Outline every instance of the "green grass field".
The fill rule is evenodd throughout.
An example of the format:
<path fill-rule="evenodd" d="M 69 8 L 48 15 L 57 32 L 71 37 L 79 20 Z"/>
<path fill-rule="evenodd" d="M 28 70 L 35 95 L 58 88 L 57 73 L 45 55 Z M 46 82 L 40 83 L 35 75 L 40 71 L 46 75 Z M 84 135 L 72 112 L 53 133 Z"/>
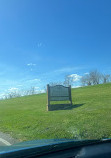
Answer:
<path fill-rule="evenodd" d="M 63 138 L 86 139 L 94 139 L 111 137 L 111 83 L 107 84 L 104 84 L 93 86 L 72 89 L 72 97 L 73 105 L 67 109 L 63 110 L 48 111 L 46 110 L 47 96 L 46 94 L 41 94 L 30 96 L 25 96 L 25 97 L 9 99 L 0 101 L 0 132 L 8 133 L 15 138 L 19 139 L 21 141 L 39 139 Z"/>

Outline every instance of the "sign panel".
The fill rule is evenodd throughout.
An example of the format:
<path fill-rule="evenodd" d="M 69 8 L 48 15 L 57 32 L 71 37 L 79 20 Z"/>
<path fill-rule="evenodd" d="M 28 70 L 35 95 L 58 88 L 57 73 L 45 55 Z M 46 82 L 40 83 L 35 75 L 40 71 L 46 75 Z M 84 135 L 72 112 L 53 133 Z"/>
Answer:
<path fill-rule="evenodd" d="M 61 85 L 58 85 L 56 86 L 51 87 L 50 85 L 50 101 L 60 101 L 69 100 L 69 87 L 65 87 Z"/>

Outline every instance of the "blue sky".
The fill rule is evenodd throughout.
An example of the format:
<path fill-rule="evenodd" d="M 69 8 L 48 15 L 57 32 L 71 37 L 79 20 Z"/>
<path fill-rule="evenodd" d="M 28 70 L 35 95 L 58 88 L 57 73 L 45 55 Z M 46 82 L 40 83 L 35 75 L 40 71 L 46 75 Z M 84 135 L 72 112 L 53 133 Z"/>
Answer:
<path fill-rule="evenodd" d="M 77 74 L 75 77 L 85 75 L 83 74 L 93 69 L 97 69 L 102 72 L 106 73 L 111 74 L 111 6 L 111 0 L 9 0 L 0 0 L 0 88 L 0 93 L 6 93 L 15 88 L 22 89 L 27 89 L 30 87 L 35 86 L 39 89 L 43 89 L 47 83 L 52 82 L 63 81 L 65 75 Z M 80 85 L 79 80 L 75 80 L 75 86 Z"/>

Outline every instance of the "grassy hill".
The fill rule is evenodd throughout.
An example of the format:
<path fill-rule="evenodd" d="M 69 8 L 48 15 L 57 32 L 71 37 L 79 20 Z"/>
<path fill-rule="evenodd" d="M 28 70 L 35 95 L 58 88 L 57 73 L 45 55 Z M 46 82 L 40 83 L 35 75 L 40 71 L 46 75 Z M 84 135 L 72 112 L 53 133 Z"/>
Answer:
<path fill-rule="evenodd" d="M 93 86 L 72 89 L 72 99 L 73 103 L 72 107 L 63 110 L 49 111 L 46 110 L 47 96 L 46 94 L 40 94 L 31 96 L 27 96 L 19 98 L 15 98 L 6 100 L 0 100 L 0 131 L 11 134 L 14 137 L 22 141 L 25 140 L 41 139 L 58 138 L 63 138 L 86 139 L 91 139 L 104 138 L 111 137 L 111 83 L 108 84 L 104 84 Z"/>

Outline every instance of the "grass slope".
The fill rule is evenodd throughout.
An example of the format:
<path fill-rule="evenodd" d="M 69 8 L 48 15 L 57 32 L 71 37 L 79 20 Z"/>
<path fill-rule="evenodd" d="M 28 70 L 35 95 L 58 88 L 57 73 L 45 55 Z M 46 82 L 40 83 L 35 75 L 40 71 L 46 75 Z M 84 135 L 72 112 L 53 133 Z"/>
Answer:
<path fill-rule="evenodd" d="M 42 94 L 11 99 L 5 100 L 0 100 L 0 131 L 11 134 L 13 137 L 17 138 L 22 141 L 27 140 L 40 139 L 59 138 L 63 138 L 86 139 L 93 139 L 111 137 L 111 83 L 93 86 L 72 89 L 72 97 L 73 105 L 71 108 L 64 110 L 46 111 L 46 106 L 47 98 L 46 94 Z"/>

